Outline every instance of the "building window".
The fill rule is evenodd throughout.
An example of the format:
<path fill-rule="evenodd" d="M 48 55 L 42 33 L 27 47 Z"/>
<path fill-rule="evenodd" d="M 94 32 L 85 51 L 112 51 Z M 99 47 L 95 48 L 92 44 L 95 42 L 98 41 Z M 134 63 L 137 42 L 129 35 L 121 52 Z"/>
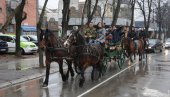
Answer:
<path fill-rule="evenodd" d="M 2 8 L 0 6 L 0 13 L 2 13 Z"/>

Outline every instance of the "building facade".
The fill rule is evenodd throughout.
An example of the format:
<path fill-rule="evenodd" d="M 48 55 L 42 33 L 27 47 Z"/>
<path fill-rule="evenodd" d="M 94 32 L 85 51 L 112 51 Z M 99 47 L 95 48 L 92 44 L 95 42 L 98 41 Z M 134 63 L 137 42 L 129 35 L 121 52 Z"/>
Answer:
<path fill-rule="evenodd" d="M 7 18 L 6 13 L 6 1 L 4 0 L 0 0 L 0 30 L 1 28 L 5 22 L 6 20 L 6 16 Z"/>
<path fill-rule="evenodd" d="M 27 0 L 24 8 L 24 12 L 28 13 L 27 14 L 27 18 L 22 22 L 22 27 L 24 32 L 24 26 L 28 27 L 27 28 L 27 32 L 30 26 L 30 29 L 34 28 L 35 29 L 36 29 L 37 19 L 37 8 L 38 4 L 37 0 Z M 0 2 L 0 6 L 4 7 L 2 8 L 3 10 L 3 16 L 1 16 L 1 11 L 0 13 L 0 17 L 3 18 L 3 23 L 1 24 L 5 23 L 5 22 L 8 17 L 14 10 L 18 5 L 20 2 L 20 0 L 0 0 L 1 4 Z M 8 26 L 6 33 L 15 33 L 15 18 L 13 18 L 13 19 Z M 2 21 L 0 18 L 0 25 Z M 31 31 L 33 31 L 32 29 Z"/>
<path fill-rule="evenodd" d="M 70 16 L 69 25 L 77 25 L 77 26 L 81 25 L 81 20 L 84 4 L 86 2 L 79 2 L 79 0 L 75 1 L 76 0 L 71 0 L 70 7 Z M 124 0 L 124 2 L 121 6 L 121 7 L 118 20 L 117 23 L 117 25 L 130 25 L 130 20 L 131 14 L 130 9 L 127 3 L 127 0 Z M 96 12 L 95 11 L 94 17 L 92 21 L 93 22 L 95 23 L 93 24 L 97 24 L 100 20 L 101 22 L 101 17 L 104 11 L 104 7 L 106 0 L 99 0 Z M 113 5 L 112 7 L 113 0 L 108 0 L 106 8 L 105 16 L 104 17 L 104 22 L 107 24 L 105 25 L 110 25 L 112 21 L 113 15 Z M 62 6 L 60 5 L 63 5 L 62 0 L 59 0 L 59 24 L 61 24 L 62 18 Z M 85 11 L 84 17 L 85 15 L 84 22 L 85 24 L 87 20 L 87 15 Z M 95 3 L 95 0 L 92 0 L 92 9 L 93 11 L 93 7 Z"/>

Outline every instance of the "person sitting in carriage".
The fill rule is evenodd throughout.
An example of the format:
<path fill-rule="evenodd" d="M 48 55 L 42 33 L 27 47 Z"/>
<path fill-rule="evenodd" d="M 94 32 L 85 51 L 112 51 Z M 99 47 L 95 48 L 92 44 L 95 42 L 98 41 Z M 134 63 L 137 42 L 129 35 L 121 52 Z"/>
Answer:
<path fill-rule="evenodd" d="M 88 25 L 87 23 L 87 27 L 85 28 L 84 35 L 87 43 L 93 43 L 97 35 L 96 34 L 96 30 L 93 26 L 93 23 L 91 21 Z"/>
<path fill-rule="evenodd" d="M 102 47 L 103 46 L 104 47 L 106 36 L 106 29 L 103 27 L 102 22 L 98 22 L 97 26 L 96 31 L 97 36 L 95 41 L 96 43 L 100 43 Z"/>

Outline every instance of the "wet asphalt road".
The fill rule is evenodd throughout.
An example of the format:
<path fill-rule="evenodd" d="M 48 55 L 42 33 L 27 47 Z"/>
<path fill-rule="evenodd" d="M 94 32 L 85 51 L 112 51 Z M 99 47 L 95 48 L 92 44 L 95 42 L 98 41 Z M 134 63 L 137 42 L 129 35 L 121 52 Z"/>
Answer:
<path fill-rule="evenodd" d="M 62 82 L 61 78 L 59 73 L 52 74 L 50 77 L 49 84 L 48 88 L 42 88 L 41 85 L 43 81 L 43 78 L 40 78 L 32 80 L 13 86 L 0 89 L 0 97 L 77 97 L 75 96 L 84 97 L 170 97 L 170 83 L 169 85 L 170 77 L 170 50 L 166 50 L 161 53 L 149 54 L 146 62 L 145 60 L 144 60 L 140 62 L 137 61 L 132 64 L 125 64 L 124 68 L 121 70 L 126 70 L 119 74 L 120 70 L 118 69 L 113 68 L 113 64 L 108 68 L 107 72 L 100 80 L 92 82 L 90 78 L 90 74 L 91 68 L 90 68 L 86 71 L 85 76 L 86 80 L 83 88 L 79 88 L 78 83 L 79 76 L 77 76 L 73 79 L 69 78 L 68 82 Z M 112 76 L 113 78 L 107 81 L 99 86 L 98 84 L 111 77 Z M 132 66 L 130 68 L 126 69 L 128 66 Z M 117 75 L 118 76 L 113 77 L 116 73 Z M 97 87 L 93 89 L 92 89 L 95 85 Z M 87 90 L 91 90 L 89 91 L 87 93 Z"/>

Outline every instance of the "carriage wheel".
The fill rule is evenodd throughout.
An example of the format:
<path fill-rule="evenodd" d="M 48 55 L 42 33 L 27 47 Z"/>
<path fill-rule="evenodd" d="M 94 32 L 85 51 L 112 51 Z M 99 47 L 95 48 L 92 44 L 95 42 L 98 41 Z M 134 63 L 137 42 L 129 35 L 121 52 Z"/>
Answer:
<path fill-rule="evenodd" d="M 104 57 L 104 58 L 102 66 L 102 74 L 104 75 L 107 69 L 108 57 Z"/>
<path fill-rule="evenodd" d="M 125 61 L 125 57 L 123 53 L 125 52 L 121 51 L 120 50 L 118 57 L 118 64 L 120 69 L 122 69 L 122 67 Z"/>

